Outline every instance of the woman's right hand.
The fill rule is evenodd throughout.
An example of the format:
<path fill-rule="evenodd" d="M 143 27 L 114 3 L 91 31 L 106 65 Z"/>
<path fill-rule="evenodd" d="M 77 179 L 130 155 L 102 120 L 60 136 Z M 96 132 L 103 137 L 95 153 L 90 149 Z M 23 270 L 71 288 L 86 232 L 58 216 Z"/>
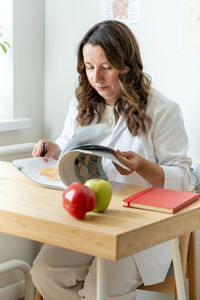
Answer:
<path fill-rule="evenodd" d="M 40 157 L 43 151 L 43 145 L 45 142 L 45 154 L 43 158 L 46 162 L 51 156 L 54 159 L 58 160 L 61 150 L 57 144 L 53 142 L 46 140 L 39 140 L 35 145 L 32 152 L 32 156 L 35 157 Z"/>

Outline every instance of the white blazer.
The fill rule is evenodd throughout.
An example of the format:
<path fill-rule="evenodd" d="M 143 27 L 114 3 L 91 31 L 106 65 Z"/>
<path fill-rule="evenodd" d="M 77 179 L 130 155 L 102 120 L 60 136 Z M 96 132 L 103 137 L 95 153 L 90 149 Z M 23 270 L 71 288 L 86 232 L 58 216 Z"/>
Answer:
<path fill-rule="evenodd" d="M 163 168 L 165 177 L 164 188 L 182 190 L 187 190 L 190 180 L 190 173 L 191 159 L 187 157 L 188 141 L 185 130 L 183 120 L 179 106 L 175 103 L 169 100 L 158 91 L 152 89 L 150 93 L 148 105 L 146 112 L 152 120 L 152 127 L 145 135 L 133 137 L 129 131 L 124 120 L 121 116 L 116 125 L 106 140 L 106 145 L 122 151 L 133 151 L 145 158 L 160 165 Z M 133 255 L 143 280 L 144 284 L 148 285 L 160 282 L 164 280 L 169 268 L 172 258 L 170 245 L 169 241 L 140 252 Z M 102 160 L 104 170 L 107 175 L 109 180 L 113 181 L 122 182 L 150 187 L 149 183 L 135 172 L 127 176 L 121 175 L 116 169 L 111 161 L 105 159 Z M 73 135 L 75 130 L 78 126 L 75 119 L 77 114 L 77 99 L 73 97 L 69 105 L 69 109 L 62 134 L 55 142 L 62 148 L 70 140 Z M 95 119 L 93 123 L 97 121 Z"/>

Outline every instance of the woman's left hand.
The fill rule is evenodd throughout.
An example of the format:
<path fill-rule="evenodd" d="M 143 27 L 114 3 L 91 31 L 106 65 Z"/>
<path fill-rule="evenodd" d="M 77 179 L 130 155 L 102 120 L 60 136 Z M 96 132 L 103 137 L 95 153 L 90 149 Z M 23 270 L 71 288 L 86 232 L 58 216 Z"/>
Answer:
<path fill-rule="evenodd" d="M 122 152 L 118 150 L 117 150 L 115 154 L 118 160 L 123 164 L 129 168 L 129 170 L 127 170 L 114 163 L 115 166 L 122 176 L 123 175 L 128 175 L 134 172 L 135 171 L 153 186 L 159 187 L 162 188 L 164 187 L 164 182 L 165 176 L 163 168 L 157 164 L 146 159 L 142 157 L 136 153 L 131 151 Z"/>
<path fill-rule="evenodd" d="M 120 173 L 122 175 L 128 175 L 134 172 L 135 171 L 137 171 L 137 169 L 139 166 L 142 159 L 143 158 L 136 153 L 132 151 L 120 152 L 122 151 L 117 150 L 115 154 L 116 158 L 123 164 L 129 168 L 129 170 L 127 170 L 123 168 L 115 163 L 114 164 L 117 169 Z"/>

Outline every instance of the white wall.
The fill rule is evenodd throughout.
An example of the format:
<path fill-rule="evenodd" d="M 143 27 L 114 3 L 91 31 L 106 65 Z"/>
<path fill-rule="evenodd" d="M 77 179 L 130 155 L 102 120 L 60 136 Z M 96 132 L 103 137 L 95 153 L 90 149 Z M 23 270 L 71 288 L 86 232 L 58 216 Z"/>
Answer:
<path fill-rule="evenodd" d="M 200 154 L 199 150 L 200 144 L 198 119 L 200 110 L 200 86 L 199 82 L 200 74 L 200 53 L 190 53 L 183 50 L 183 24 L 184 0 L 170 0 L 166 1 L 152 0 L 143 0 L 143 11 L 142 9 L 143 21 L 140 25 L 131 26 L 137 37 L 140 45 L 145 69 L 152 77 L 155 87 L 167 95 L 170 99 L 179 103 L 182 111 L 189 140 L 189 153 L 193 160 L 200 162 Z"/>
<path fill-rule="evenodd" d="M 74 92 L 76 77 L 76 58 L 75 49 L 77 46 L 84 33 L 96 22 L 98 14 L 98 9 L 97 9 L 99 1 L 87 0 L 82 1 L 80 0 L 67 1 L 63 0 L 56 1 L 52 0 L 46 0 L 45 3 L 45 76 L 44 89 L 45 95 L 44 118 L 44 124 L 45 136 L 51 139 L 55 139 L 61 132 L 67 110 L 67 104 Z"/>

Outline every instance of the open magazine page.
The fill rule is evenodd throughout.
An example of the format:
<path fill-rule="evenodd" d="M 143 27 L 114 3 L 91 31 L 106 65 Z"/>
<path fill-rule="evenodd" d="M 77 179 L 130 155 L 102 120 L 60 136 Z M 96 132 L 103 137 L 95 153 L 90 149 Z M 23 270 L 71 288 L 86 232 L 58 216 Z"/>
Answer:
<path fill-rule="evenodd" d="M 68 185 L 74 181 L 80 180 L 83 183 L 87 181 L 89 179 L 97 178 L 98 179 L 108 179 L 102 167 L 101 163 L 102 157 L 100 156 L 94 155 L 94 151 L 80 150 L 74 150 L 76 151 L 71 151 L 67 153 L 63 156 L 59 162 L 58 167 L 58 172 L 61 179 L 65 185 Z"/>
<path fill-rule="evenodd" d="M 108 179 L 102 167 L 101 161 L 103 157 L 108 159 L 116 163 L 123 168 L 129 170 L 126 166 L 119 162 L 115 155 L 115 150 L 105 146 L 99 145 L 110 133 L 107 124 L 102 123 L 78 128 L 73 137 L 60 154 L 58 168 L 59 175 L 64 184 L 68 185 L 77 179 L 84 183 L 88 179 L 95 178 Z"/>
<path fill-rule="evenodd" d="M 76 149 L 77 150 L 71 150 L 67 152 L 62 156 L 60 158 L 58 166 L 58 172 L 61 179 L 66 186 L 70 184 L 77 179 L 83 183 L 89 179 L 98 178 L 104 179 L 108 179 L 106 174 L 103 169 L 101 161 L 103 157 L 108 159 L 116 163 L 125 169 L 129 169 L 117 160 L 114 154 L 114 151 L 110 148 L 92 145 L 92 147 L 88 146 L 88 147 L 84 146 Z"/>
<path fill-rule="evenodd" d="M 115 162 L 125 168 L 116 158 L 113 149 L 98 145 L 97 146 L 93 145 L 92 147 L 88 147 L 89 150 L 83 149 L 82 148 L 74 150 L 71 150 L 61 157 L 59 161 L 50 158 L 48 162 L 44 161 L 43 157 L 34 157 L 16 160 L 13 161 L 13 165 L 26 176 L 30 179 L 42 186 L 50 188 L 63 190 L 67 188 L 69 185 L 75 181 L 80 181 L 84 184 L 88 179 L 92 179 L 94 178 L 107 180 L 108 178 L 102 166 L 102 157 L 106 158 Z"/>
<path fill-rule="evenodd" d="M 25 159 L 15 160 L 13 161 L 13 165 L 19 169 L 25 175 L 37 183 L 48 188 L 61 189 L 63 190 L 75 181 L 79 180 L 83 183 L 90 179 L 96 178 L 108 180 L 108 179 L 101 163 L 102 158 L 111 160 L 123 168 L 128 170 L 128 168 L 119 162 L 115 155 L 115 150 L 105 146 L 99 145 L 99 144 L 109 133 L 106 124 L 98 124 L 80 128 L 76 131 L 75 135 L 60 154 L 59 162 L 51 158 L 46 163 L 42 157 L 34 157 Z"/>
<path fill-rule="evenodd" d="M 107 124 L 101 123 L 103 124 L 96 124 L 88 126 L 80 127 L 77 129 L 74 135 L 67 145 L 65 147 L 62 152 L 60 156 L 63 156 L 65 152 L 67 152 L 71 149 L 77 146 L 87 145 L 91 145 L 93 144 L 98 145 L 109 133 L 110 135 L 110 131 L 108 128 Z"/>
<path fill-rule="evenodd" d="M 66 187 L 60 179 L 58 173 L 58 169 L 57 167 L 58 161 L 51 158 L 50 158 L 48 162 L 45 162 L 42 157 L 33 157 L 31 158 L 21 159 L 13 161 L 13 165 L 20 171 L 29 178 L 35 182 L 43 186 L 50 188 L 62 190 L 66 189 Z"/>

